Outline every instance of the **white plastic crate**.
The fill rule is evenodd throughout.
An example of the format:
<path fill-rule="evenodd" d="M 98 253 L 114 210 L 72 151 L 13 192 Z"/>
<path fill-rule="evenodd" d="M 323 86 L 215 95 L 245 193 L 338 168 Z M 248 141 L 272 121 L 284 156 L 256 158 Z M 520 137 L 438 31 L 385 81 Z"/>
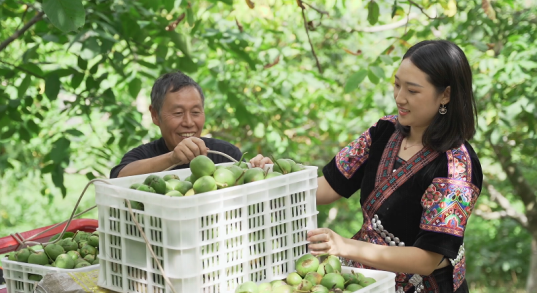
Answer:
<path fill-rule="evenodd" d="M 237 285 L 249 280 L 258 281 L 286 276 L 293 269 L 295 260 L 307 252 L 307 231 L 317 227 L 316 193 L 317 185 L 317 167 L 308 167 L 304 170 L 256 182 L 186 197 L 169 197 L 128 189 L 131 184 L 143 182 L 148 174 L 108 180 L 112 184 L 96 183 L 95 190 L 99 216 L 100 247 L 99 256 L 101 266 L 98 285 L 111 290 L 124 292 L 171 293 L 126 207 L 125 198 L 144 203 L 144 211 L 136 211 L 135 215 L 176 292 L 190 293 L 195 292 L 223 292 L 234 290 Z M 162 177 L 168 174 L 176 174 L 183 180 L 191 174 L 190 168 L 156 173 L 152 173 Z"/>
<path fill-rule="evenodd" d="M 6 256 L 2 261 L 3 269 L 7 287 L 7 293 L 29 293 L 34 292 L 34 286 L 39 282 L 28 279 L 30 274 L 40 275 L 43 276 L 50 272 L 84 272 L 99 269 L 100 264 L 93 265 L 77 269 L 62 269 L 54 267 L 49 267 L 40 265 L 24 263 L 15 261 L 9 261 Z"/>
<path fill-rule="evenodd" d="M 370 277 L 375 278 L 376 282 L 364 288 L 352 293 L 395 293 L 395 289 L 396 283 L 395 281 L 396 273 L 378 270 L 363 269 L 361 268 L 347 267 L 343 266 L 342 269 L 342 273 L 349 273 L 352 271 L 356 272 L 361 273 L 366 277 Z"/>

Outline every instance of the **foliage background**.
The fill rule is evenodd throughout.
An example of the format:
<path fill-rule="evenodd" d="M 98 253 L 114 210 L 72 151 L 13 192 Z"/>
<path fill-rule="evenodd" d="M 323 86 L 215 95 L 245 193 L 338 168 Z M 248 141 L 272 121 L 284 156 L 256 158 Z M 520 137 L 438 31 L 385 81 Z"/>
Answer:
<path fill-rule="evenodd" d="M 376 1 L 346 0 L 303 1 L 289 0 L 216 1 L 146 0 L 137 1 L 103 0 L 51 0 L 37 1 L 0 0 L 0 104 L 0 237 L 66 220 L 86 182 L 96 177 L 105 178 L 127 150 L 159 137 L 158 128 L 152 124 L 147 110 L 152 83 L 160 74 L 178 69 L 187 73 L 200 83 L 207 97 L 205 135 L 230 141 L 251 155 L 260 153 L 286 157 L 321 168 L 343 147 L 379 118 L 396 111 L 392 98 L 393 75 L 406 49 L 420 40 L 440 38 L 451 40 L 463 48 L 474 70 L 475 93 L 479 109 L 479 131 L 472 143 L 480 156 L 487 182 L 466 232 L 467 276 L 472 292 L 533 292 L 537 275 L 537 261 L 530 257 L 537 253 L 536 194 L 536 92 L 537 82 L 536 9 L 533 1 L 514 0 L 480 1 L 456 0 Z M 362 225 L 358 195 L 349 200 L 319 207 L 319 226 L 330 227 L 348 238 Z M 91 186 L 79 211 L 94 205 Z M 34 20 L 34 24 L 6 45 L 6 40 Z M 96 210 L 83 217 L 96 218 Z"/>

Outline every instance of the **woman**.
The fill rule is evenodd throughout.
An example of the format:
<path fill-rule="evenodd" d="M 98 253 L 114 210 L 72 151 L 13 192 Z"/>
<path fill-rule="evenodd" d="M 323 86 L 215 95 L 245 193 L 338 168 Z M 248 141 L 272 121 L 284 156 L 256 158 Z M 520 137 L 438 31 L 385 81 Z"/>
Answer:
<path fill-rule="evenodd" d="M 397 272 L 396 282 L 397 292 L 469 292 L 465 277 L 465 263 L 463 237 L 468 218 L 480 193 L 483 175 L 478 157 L 468 142 L 474 135 L 476 110 L 472 89 L 471 69 L 463 52 L 459 47 L 449 41 L 423 41 L 411 47 L 405 55 L 395 76 L 394 97 L 398 110 L 398 115 L 384 117 L 338 153 L 323 169 L 323 177 L 318 178 L 317 204 L 329 204 L 343 197 L 347 198 L 360 189 L 360 198 L 364 219 L 362 227 L 352 239 L 347 239 L 326 228 L 315 229 L 307 234 L 311 253 L 316 255 L 327 253 L 345 258 L 356 267 L 371 268 Z M 259 155 L 250 162 L 259 167 L 270 161 Z"/>

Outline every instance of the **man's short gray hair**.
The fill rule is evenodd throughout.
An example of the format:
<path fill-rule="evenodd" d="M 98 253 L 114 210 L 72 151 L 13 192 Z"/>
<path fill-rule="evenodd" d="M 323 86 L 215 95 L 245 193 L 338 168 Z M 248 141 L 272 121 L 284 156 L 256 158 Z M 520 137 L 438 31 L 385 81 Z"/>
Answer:
<path fill-rule="evenodd" d="M 151 95 L 151 103 L 152 107 L 156 110 L 159 115 L 162 107 L 165 96 L 168 92 L 176 92 L 181 90 L 187 87 L 192 87 L 196 88 L 199 93 L 201 97 L 202 103 L 204 106 L 204 95 L 202 90 L 200 86 L 191 78 L 185 74 L 180 71 L 175 72 L 167 73 L 159 77 L 155 82 L 152 88 Z"/>

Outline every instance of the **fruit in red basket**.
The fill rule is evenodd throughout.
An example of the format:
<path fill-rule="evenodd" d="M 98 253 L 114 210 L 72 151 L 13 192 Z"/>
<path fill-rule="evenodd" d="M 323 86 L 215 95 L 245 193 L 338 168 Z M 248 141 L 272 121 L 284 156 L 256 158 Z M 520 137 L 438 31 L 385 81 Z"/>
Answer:
<path fill-rule="evenodd" d="M 322 275 L 316 272 L 310 272 L 309 274 L 308 272 L 304 278 L 304 279 L 309 281 L 310 282 L 314 285 L 316 285 L 320 284 L 323 277 Z"/>
<path fill-rule="evenodd" d="M 360 285 L 364 287 L 365 287 L 372 284 L 376 282 L 377 281 L 373 278 L 369 277 L 364 277 L 364 279 L 360 281 Z"/>
<path fill-rule="evenodd" d="M 244 175 L 244 183 L 248 183 L 257 181 L 264 180 L 265 178 L 264 170 L 258 167 L 253 168 L 249 169 L 248 169 Z"/>
<path fill-rule="evenodd" d="M 68 251 L 67 254 L 74 260 L 78 260 L 76 259 L 81 258 L 80 253 L 79 255 L 78 251 Z"/>
<path fill-rule="evenodd" d="M 190 162 L 190 167 L 191 171 L 196 177 L 200 178 L 204 176 L 212 176 L 215 171 L 216 168 L 214 163 L 211 159 L 204 155 L 200 155 L 196 157 Z"/>
<path fill-rule="evenodd" d="M 333 255 L 329 255 L 323 262 L 324 263 L 330 264 L 334 271 L 335 272 L 341 272 L 341 262 L 338 257 Z"/>
<path fill-rule="evenodd" d="M 296 263 L 296 270 L 298 274 L 302 277 L 303 277 L 308 273 L 317 271 L 317 270 L 319 266 L 319 261 L 316 257 L 311 254 L 305 254 L 298 259 Z"/>
<path fill-rule="evenodd" d="M 329 293 L 329 290 L 325 287 L 321 285 L 317 285 L 313 286 L 310 292 L 315 293 Z"/>
<path fill-rule="evenodd" d="M 217 188 L 215 179 L 211 176 L 203 176 L 198 179 L 193 185 L 193 189 L 196 194 L 212 191 L 216 190 Z"/>
<path fill-rule="evenodd" d="M 49 256 L 48 257 L 54 261 L 57 257 L 59 255 L 65 253 L 65 251 L 63 247 L 61 245 L 53 243 L 48 245 L 44 248 L 45 253 Z"/>
<path fill-rule="evenodd" d="M 240 285 L 235 291 L 235 293 L 258 293 L 258 287 L 256 283 L 249 281 Z"/>
<path fill-rule="evenodd" d="M 75 264 L 75 262 L 72 258 L 72 257 L 66 254 L 61 254 L 56 258 L 55 265 L 58 268 L 66 269 L 70 269 L 74 268 Z"/>
<path fill-rule="evenodd" d="M 140 183 L 135 183 L 133 184 L 128 188 L 133 189 L 138 189 L 139 186 L 143 184 Z"/>
<path fill-rule="evenodd" d="M 215 179 L 217 186 L 219 189 L 228 187 L 236 185 L 235 184 L 236 179 L 234 175 L 234 174 L 231 170 L 223 168 L 220 168 L 214 172 L 213 177 Z"/>
<path fill-rule="evenodd" d="M 180 180 L 180 179 L 177 175 L 173 174 L 168 174 L 164 176 L 163 175 L 163 180 L 168 181 L 172 179 L 175 180 Z"/>
<path fill-rule="evenodd" d="M 298 273 L 294 272 L 288 275 L 286 279 L 287 284 L 294 286 L 298 285 L 302 282 L 302 278 Z"/>
<path fill-rule="evenodd" d="M 40 252 L 30 254 L 29 258 L 28 259 L 28 263 L 33 264 L 44 265 L 49 263 L 49 261 L 48 257 L 44 252 L 40 251 Z"/>
<path fill-rule="evenodd" d="M 340 274 L 336 273 L 327 273 L 323 278 L 320 284 L 330 289 L 335 288 L 344 289 L 345 280 L 344 279 Z"/>
<path fill-rule="evenodd" d="M 16 254 L 16 259 L 18 262 L 22 262 L 27 263 L 30 255 L 30 251 L 26 248 L 19 250 Z"/>
<path fill-rule="evenodd" d="M 291 286 L 287 285 L 283 285 L 275 288 L 273 287 L 272 293 L 291 293 L 295 292 L 294 288 Z"/>
<path fill-rule="evenodd" d="M 333 273 L 334 271 L 334 270 L 330 264 L 326 263 L 321 263 L 318 268 L 317 273 L 318 273 L 322 276 L 323 276 L 329 273 Z"/>
<path fill-rule="evenodd" d="M 99 246 L 99 237 L 94 235 L 91 235 L 93 236 L 89 237 L 88 244 L 96 248 Z"/>
<path fill-rule="evenodd" d="M 76 269 L 89 266 L 91 265 L 90 263 L 86 261 L 83 261 L 78 263 L 73 267 Z"/>
<path fill-rule="evenodd" d="M 351 291 L 352 292 L 357 291 L 365 287 L 362 286 L 357 284 L 350 284 L 348 285 L 347 285 L 346 289 L 347 291 Z"/>
<path fill-rule="evenodd" d="M 158 176 L 154 175 L 150 175 L 143 183 L 154 189 L 156 193 L 161 194 L 165 194 L 166 192 L 166 181 L 165 181 L 161 178 Z"/>
<path fill-rule="evenodd" d="M 95 255 L 96 253 L 96 248 L 88 244 L 87 244 L 83 246 L 80 251 L 80 255 L 83 257 L 86 257 L 88 255 Z"/>
<path fill-rule="evenodd" d="M 175 197 L 182 197 L 183 195 L 183 194 L 176 190 L 172 190 L 170 191 L 169 191 L 165 194 L 166 196 Z"/>
<path fill-rule="evenodd" d="M 38 282 L 42 280 L 41 279 L 43 278 L 43 276 L 35 274 L 28 274 L 28 279 L 32 281 Z"/>

